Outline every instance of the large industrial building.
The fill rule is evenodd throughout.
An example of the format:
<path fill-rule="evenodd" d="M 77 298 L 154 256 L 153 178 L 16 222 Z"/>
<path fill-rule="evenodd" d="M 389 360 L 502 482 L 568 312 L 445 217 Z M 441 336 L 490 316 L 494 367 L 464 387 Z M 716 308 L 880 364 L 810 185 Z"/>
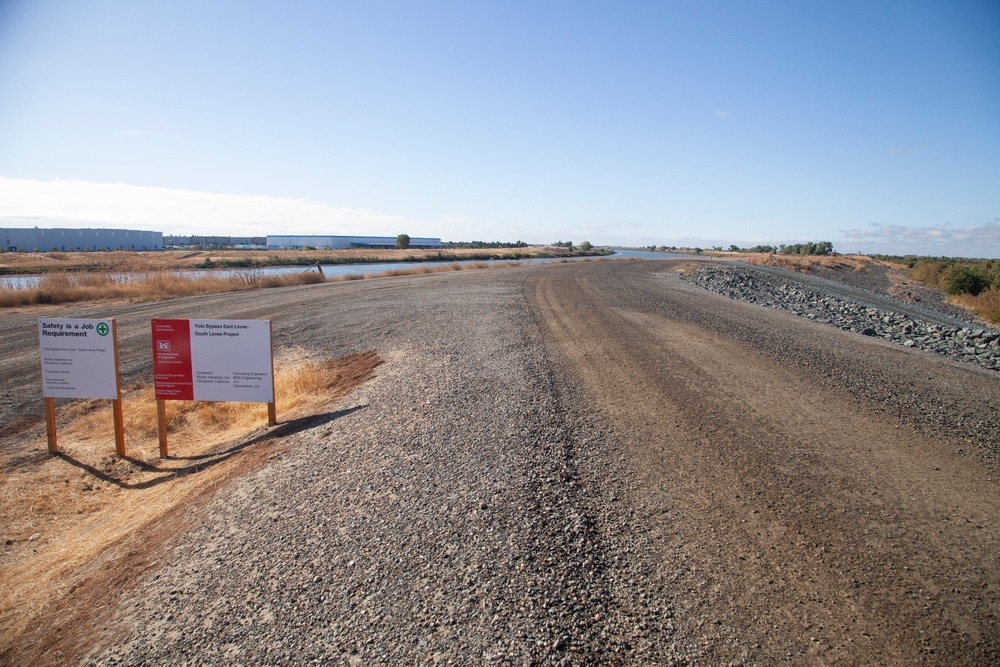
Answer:
<path fill-rule="evenodd" d="M 277 236 L 267 235 L 267 246 L 271 249 L 301 249 L 309 247 L 320 249 L 379 248 L 396 248 L 396 237 L 360 236 L 290 235 L 281 235 Z M 414 237 L 410 238 L 409 247 L 414 249 L 435 248 L 442 248 L 441 238 L 420 238 Z"/>
<path fill-rule="evenodd" d="M 164 248 L 190 248 L 213 249 L 231 248 L 244 249 L 263 249 L 266 245 L 266 237 L 203 236 L 193 235 L 194 236 L 164 235 L 163 240 Z"/>
<path fill-rule="evenodd" d="M 163 250 L 163 232 L 114 229 L 71 229 L 55 228 L 51 229 L 29 228 L 0 228 L 0 247 L 9 252 L 115 250 Z"/>
<path fill-rule="evenodd" d="M 270 235 L 266 237 L 198 236 L 164 236 L 162 232 L 110 229 L 80 229 L 0 228 L 0 248 L 12 252 L 82 251 L 105 250 L 161 250 L 165 248 L 194 247 L 207 249 L 230 248 L 302 249 L 306 248 L 331 249 L 370 248 L 375 249 L 396 248 L 396 237 L 368 236 L 294 235 Z M 441 238 L 411 237 L 409 247 L 414 249 L 443 248 Z"/>

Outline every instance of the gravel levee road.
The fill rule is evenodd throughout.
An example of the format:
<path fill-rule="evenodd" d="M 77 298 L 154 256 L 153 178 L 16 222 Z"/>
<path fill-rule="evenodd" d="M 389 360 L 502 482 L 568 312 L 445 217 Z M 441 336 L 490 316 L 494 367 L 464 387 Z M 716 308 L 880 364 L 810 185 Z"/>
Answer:
<path fill-rule="evenodd" d="M 186 527 L 162 545 L 158 564 L 123 595 L 115 591 L 79 615 L 90 632 L 70 643 L 29 637 L 2 654 L 11 664 L 434 665 L 996 664 L 1000 657 L 1000 581 L 996 433 L 983 433 L 980 424 L 1000 413 L 1000 380 L 994 372 L 706 292 L 666 270 L 672 263 L 615 261 L 383 279 L 192 299 L 100 312 L 118 318 L 127 383 L 148 379 L 149 317 L 272 318 L 277 346 L 297 346 L 328 357 L 375 349 L 384 361 L 372 380 L 285 441 L 271 462 L 186 511 Z M 4 417 L 41 410 L 25 389 L 38 381 L 33 316 L 13 314 L 1 324 Z M 34 432 L 30 417 L 3 437 Z M 61 316 L 97 316 L 83 309 Z"/>

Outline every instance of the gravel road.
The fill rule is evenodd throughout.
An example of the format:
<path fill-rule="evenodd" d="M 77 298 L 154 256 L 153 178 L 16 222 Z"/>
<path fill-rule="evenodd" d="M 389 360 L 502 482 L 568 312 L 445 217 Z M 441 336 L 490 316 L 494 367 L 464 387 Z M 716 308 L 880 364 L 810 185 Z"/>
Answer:
<path fill-rule="evenodd" d="M 996 433 L 982 433 L 983 418 L 1000 414 L 1000 382 L 995 373 L 706 292 L 665 271 L 670 262 L 595 262 L 340 283 L 100 310 L 101 316 L 118 316 L 127 383 L 148 380 L 149 317 L 272 318 L 278 347 L 295 345 L 328 357 L 375 349 L 384 361 L 373 379 L 301 431 L 286 436 L 272 461 L 186 511 L 184 527 L 159 548 L 158 563 L 129 589 L 77 613 L 87 632 L 71 641 L 23 642 L 2 656 L 13 664 L 430 665 L 996 664 L 1000 657 L 1000 568 L 997 545 Z M 36 313 L 7 316 L 0 327 L 3 417 L 41 409 L 23 388 L 38 380 L 30 342 Z M 5 432 L 13 438 L 39 427 L 29 418 Z M 83 309 L 60 316 L 97 316 Z"/>

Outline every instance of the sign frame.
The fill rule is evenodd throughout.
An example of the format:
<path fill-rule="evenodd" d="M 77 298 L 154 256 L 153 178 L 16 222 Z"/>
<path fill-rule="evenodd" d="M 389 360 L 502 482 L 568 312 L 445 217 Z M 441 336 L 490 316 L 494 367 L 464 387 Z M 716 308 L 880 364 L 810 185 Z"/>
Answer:
<path fill-rule="evenodd" d="M 268 407 L 268 426 L 276 426 L 277 420 L 274 379 L 273 331 L 272 320 L 210 320 L 152 318 L 151 323 L 154 373 L 160 457 L 169 457 L 167 430 L 166 400 L 190 400 L 210 402 L 265 402 Z M 234 345 L 249 348 L 251 353 L 262 354 L 266 348 L 267 364 L 250 364 L 238 370 L 233 366 L 240 350 L 225 349 Z"/>
<path fill-rule="evenodd" d="M 41 366 L 48 452 L 55 455 L 58 451 L 55 411 L 55 398 L 87 398 L 110 399 L 112 403 L 116 453 L 123 458 L 126 454 L 124 433 L 117 324 L 116 319 L 38 318 L 39 350 Z M 111 348 L 109 352 L 95 348 L 46 347 L 45 337 L 89 340 L 91 331 L 102 337 L 110 335 Z M 83 375 L 97 383 L 96 385 L 78 385 Z M 110 355 L 110 360 L 101 358 Z"/>

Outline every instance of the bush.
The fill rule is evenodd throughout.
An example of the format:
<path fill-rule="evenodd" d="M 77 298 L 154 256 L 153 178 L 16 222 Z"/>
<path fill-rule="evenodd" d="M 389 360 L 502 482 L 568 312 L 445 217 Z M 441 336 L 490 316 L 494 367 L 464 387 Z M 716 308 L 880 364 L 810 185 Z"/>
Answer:
<path fill-rule="evenodd" d="M 982 276 L 972 268 L 967 266 L 959 266 L 952 269 L 945 281 L 944 288 L 947 293 L 953 295 L 969 294 L 976 296 L 990 286 L 989 280 Z"/>

